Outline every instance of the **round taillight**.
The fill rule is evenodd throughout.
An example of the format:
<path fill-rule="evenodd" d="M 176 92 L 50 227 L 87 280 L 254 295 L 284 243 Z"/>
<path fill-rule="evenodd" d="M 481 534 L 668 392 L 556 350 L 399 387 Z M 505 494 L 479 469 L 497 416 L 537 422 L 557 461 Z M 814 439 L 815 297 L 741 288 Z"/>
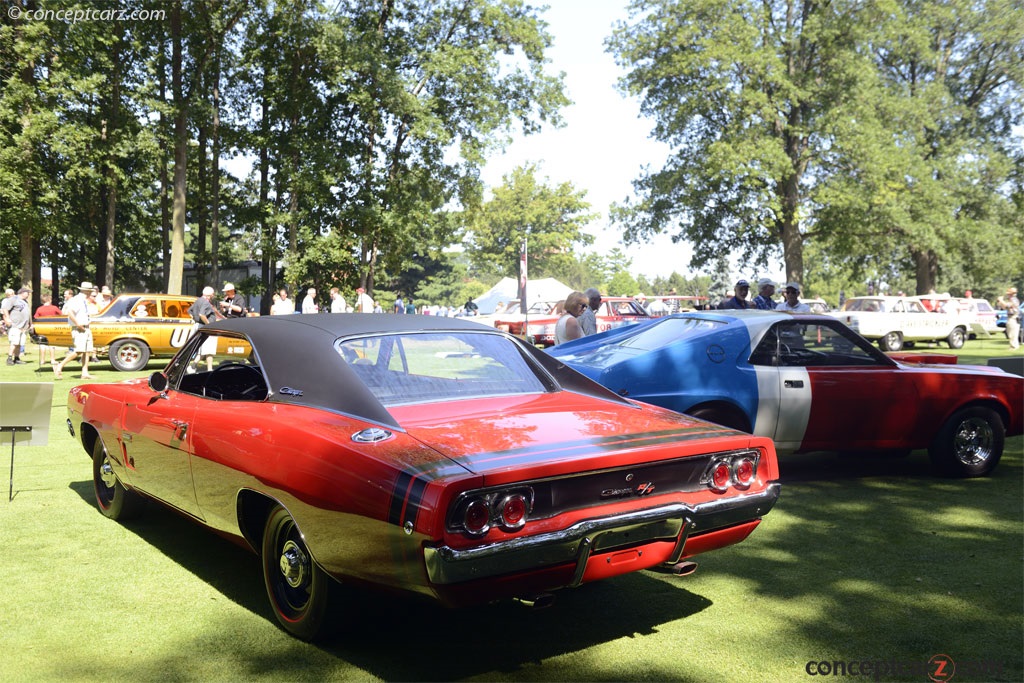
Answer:
<path fill-rule="evenodd" d="M 466 507 L 464 517 L 464 527 L 467 532 L 471 534 L 483 534 L 488 530 L 489 526 L 490 516 L 487 504 L 483 500 L 477 499 L 469 503 Z"/>
<path fill-rule="evenodd" d="M 506 497 L 502 502 L 500 508 L 500 513 L 503 527 L 515 529 L 522 527 L 525 523 L 528 510 L 528 506 L 526 498 L 521 494 L 514 494 Z"/>
<path fill-rule="evenodd" d="M 720 462 L 713 468 L 711 480 L 713 487 L 718 490 L 725 490 L 729 485 L 731 478 L 731 472 L 728 464 L 724 462 Z"/>
<path fill-rule="evenodd" d="M 736 463 L 735 470 L 735 476 L 737 484 L 743 486 L 748 486 L 753 482 L 754 478 L 755 470 L 753 461 L 749 458 L 742 458 Z"/>

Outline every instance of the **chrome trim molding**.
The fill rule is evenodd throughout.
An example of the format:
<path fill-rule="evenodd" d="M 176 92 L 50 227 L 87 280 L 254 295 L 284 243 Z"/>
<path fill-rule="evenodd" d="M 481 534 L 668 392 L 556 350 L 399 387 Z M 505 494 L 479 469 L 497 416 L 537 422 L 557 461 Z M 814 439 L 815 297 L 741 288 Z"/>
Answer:
<path fill-rule="evenodd" d="M 771 481 L 764 490 L 694 505 L 675 503 L 648 509 L 581 521 L 563 530 L 517 538 L 466 550 L 458 550 L 445 545 L 424 548 L 424 559 L 428 576 L 432 583 L 441 585 L 452 584 L 499 575 L 536 570 L 560 564 L 574 563 L 575 567 L 572 585 L 577 585 L 582 579 L 588 560 L 593 553 L 656 540 L 676 541 L 670 561 L 677 561 L 682 556 L 687 538 L 695 534 L 758 519 L 771 510 L 780 495 L 781 483 Z"/>

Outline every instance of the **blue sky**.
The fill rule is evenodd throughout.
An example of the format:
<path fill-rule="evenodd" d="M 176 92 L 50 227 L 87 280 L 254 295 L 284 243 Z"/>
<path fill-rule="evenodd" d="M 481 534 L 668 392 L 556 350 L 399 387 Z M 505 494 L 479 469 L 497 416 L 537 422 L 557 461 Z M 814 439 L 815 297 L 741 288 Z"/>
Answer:
<path fill-rule="evenodd" d="M 552 186 L 570 181 L 577 189 L 585 190 L 593 211 L 601 216 L 586 229 L 598 239 L 592 249 L 607 251 L 620 245 L 621 232 L 608 225 L 608 207 L 633 194 L 632 181 L 639 176 L 644 166 L 659 170 L 669 152 L 668 146 L 649 138 L 653 123 L 640 117 L 639 100 L 624 98 L 615 87 L 622 72 L 605 49 L 604 42 L 611 33 L 614 22 L 628 20 L 627 0 L 549 0 L 551 7 L 544 14 L 555 42 L 550 52 L 549 74 L 564 71 L 568 94 L 574 104 L 562 112 L 566 126 L 559 129 L 548 128 L 536 135 L 517 138 L 504 154 L 490 158 L 482 177 L 490 187 L 501 185 L 503 176 L 517 166 L 530 162 L 538 162 L 540 178 L 546 177 Z M 674 270 L 684 274 L 692 274 L 688 266 L 692 251 L 685 243 L 673 244 L 668 236 L 662 235 L 648 243 L 623 249 L 632 259 L 631 274 L 649 277 L 668 276 Z M 775 269 L 779 279 L 783 270 L 780 262 Z"/>

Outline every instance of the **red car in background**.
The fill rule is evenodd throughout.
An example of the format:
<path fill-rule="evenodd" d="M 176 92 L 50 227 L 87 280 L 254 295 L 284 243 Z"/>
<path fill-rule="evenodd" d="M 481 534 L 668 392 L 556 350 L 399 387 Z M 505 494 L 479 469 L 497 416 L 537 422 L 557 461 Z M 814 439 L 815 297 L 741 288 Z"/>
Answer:
<path fill-rule="evenodd" d="M 227 320 L 202 327 L 161 373 L 112 384 L 82 384 L 68 393 L 68 428 L 92 460 L 95 499 L 104 516 L 122 520 L 140 512 L 143 499 L 157 502 L 253 550 L 259 556 L 268 600 L 281 627 L 298 638 L 314 639 L 321 631 L 335 580 L 380 586 L 432 598 L 452 606 L 519 597 L 548 603 L 553 591 L 648 568 L 683 575 L 693 570 L 688 557 L 743 541 L 775 504 L 780 490 L 778 466 L 772 441 L 618 396 L 523 341 L 470 321 L 432 316 L 368 314 L 279 316 Z M 122 539 L 106 548 L 110 566 L 122 566 L 131 554 Z M 303 363 L 295 363 L 295 349 L 302 348 Z"/>
<path fill-rule="evenodd" d="M 625 325 L 648 320 L 652 317 L 638 301 L 630 297 L 605 297 L 596 315 L 598 333 Z M 529 317 L 527 321 L 511 322 L 508 327 L 509 333 L 524 338 L 538 346 L 547 347 L 555 345 L 555 327 L 560 315 L 547 315 L 545 316 Z"/>

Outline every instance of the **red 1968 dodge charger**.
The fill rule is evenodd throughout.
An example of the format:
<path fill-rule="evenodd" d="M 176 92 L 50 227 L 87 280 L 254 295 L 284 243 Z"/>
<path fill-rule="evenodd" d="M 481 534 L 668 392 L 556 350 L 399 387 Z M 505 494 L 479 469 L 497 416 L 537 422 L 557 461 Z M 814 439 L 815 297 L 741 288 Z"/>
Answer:
<path fill-rule="evenodd" d="M 466 321 L 428 317 L 342 314 L 267 317 L 226 321 L 202 328 L 160 374 L 114 384 L 77 386 L 69 395 L 69 428 L 92 458 L 96 498 L 101 512 L 117 520 L 138 512 L 143 498 L 157 501 L 251 547 L 261 558 L 267 594 L 279 624 L 297 637 L 310 640 L 320 634 L 332 581 L 355 581 L 402 589 L 455 605 L 515 597 L 550 597 L 550 591 L 652 567 L 685 574 L 692 566 L 685 558 L 744 540 L 774 504 L 781 489 L 772 441 L 622 398 L 509 335 Z"/>

